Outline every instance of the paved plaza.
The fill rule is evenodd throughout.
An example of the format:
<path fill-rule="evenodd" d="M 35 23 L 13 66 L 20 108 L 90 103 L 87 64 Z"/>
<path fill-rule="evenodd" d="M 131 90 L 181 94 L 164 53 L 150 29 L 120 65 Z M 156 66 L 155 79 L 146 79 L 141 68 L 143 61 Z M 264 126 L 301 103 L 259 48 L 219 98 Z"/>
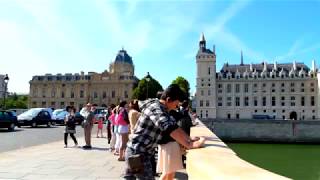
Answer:
<path fill-rule="evenodd" d="M 93 148 L 90 150 L 84 150 L 80 147 L 73 147 L 73 142 L 71 138 L 69 138 L 69 148 L 64 148 L 63 140 L 46 144 L 0 153 L 0 179 L 2 180 L 6 179 L 31 180 L 43 179 L 50 180 L 50 179 L 59 180 L 67 179 L 80 180 L 121 179 L 120 177 L 123 172 L 124 166 L 124 162 L 119 162 L 115 156 L 110 152 L 108 150 L 107 138 L 96 138 L 93 135 L 92 142 Z M 79 145 L 84 145 L 84 137 L 78 137 Z M 178 179 L 186 179 L 186 175 L 182 173 L 178 173 Z"/>

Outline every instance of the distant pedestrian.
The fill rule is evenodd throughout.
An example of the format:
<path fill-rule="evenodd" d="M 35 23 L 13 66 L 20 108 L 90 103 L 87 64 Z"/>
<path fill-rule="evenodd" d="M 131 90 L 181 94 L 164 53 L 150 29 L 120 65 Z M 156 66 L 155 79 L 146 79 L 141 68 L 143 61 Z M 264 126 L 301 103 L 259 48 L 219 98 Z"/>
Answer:
<path fill-rule="evenodd" d="M 103 127 L 104 117 L 102 116 L 100 116 L 97 121 L 98 123 L 97 132 L 97 136 L 95 137 L 99 138 L 100 136 L 99 137 L 99 132 L 100 132 L 102 139 L 104 137 L 103 134 Z"/>
<path fill-rule="evenodd" d="M 115 122 L 116 108 L 114 104 L 113 103 L 110 107 L 111 111 L 111 115 L 108 118 L 108 120 L 110 124 L 111 134 L 110 146 L 110 150 L 112 153 L 115 149 L 116 137 L 116 130 L 117 130 Z"/>
<path fill-rule="evenodd" d="M 80 112 L 80 114 L 84 117 L 83 126 L 84 130 L 85 140 L 86 145 L 82 147 L 85 149 L 90 149 L 92 148 L 91 143 L 91 134 L 93 126 L 94 116 L 95 106 L 92 106 L 89 102 Z"/>
<path fill-rule="evenodd" d="M 67 139 L 68 139 L 68 135 L 69 133 L 74 142 L 75 146 L 79 145 L 78 144 L 78 143 L 75 136 L 74 135 L 76 132 L 76 128 L 75 113 L 75 109 L 73 107 L 69 106 L 66 109 L 68 113 L 67 114 L 64 121 L 65 123 L 65 129 L 64 138 L 65 148 L 69 147 L 68 146 Z"/>

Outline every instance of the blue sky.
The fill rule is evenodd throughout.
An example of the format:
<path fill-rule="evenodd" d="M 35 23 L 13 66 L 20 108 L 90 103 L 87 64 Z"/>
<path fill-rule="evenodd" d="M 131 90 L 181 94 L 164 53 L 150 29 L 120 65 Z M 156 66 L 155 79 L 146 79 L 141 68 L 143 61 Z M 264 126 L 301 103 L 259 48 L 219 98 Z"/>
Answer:
<path fill-rule="evenodd" d="M 198 42 L 201 32 L 205 34 L 208 49 L 216 44 L 217 66 L 218 71 L 226 61 L 232 64 L 240 63 L 240 51 L 244 51 L 244 63 L 260 63 L 264 61 L 272 64 L 275 60 L 279 63 L 302 62 L 311 67 L 311 60 L 316 60 L 317 67 L 320 63 L 320 0 L 308 1 L 277 1 L 273 0 L 255 1 L 224 1 L 220 0 L 206 1 L 169 1 L 140 1 L 72 0 L 0 0 L 0 74 L 9 74 L 9 92 L 29 93 L 29 82 L 33 75 L 38 75 L 62 73 L 78 73 L 82 70 L 86 73 L 92 71 L 100 73 L 107 69 L 120 49 L 124 47 L 133 59 L 136 76 L 141 79 L 149 72 L 165 89 L 178 75 L 186 78 L 190 82 L 191 92 L 195 91 L 196 66 L 195 57 L 198 47 Z"/>

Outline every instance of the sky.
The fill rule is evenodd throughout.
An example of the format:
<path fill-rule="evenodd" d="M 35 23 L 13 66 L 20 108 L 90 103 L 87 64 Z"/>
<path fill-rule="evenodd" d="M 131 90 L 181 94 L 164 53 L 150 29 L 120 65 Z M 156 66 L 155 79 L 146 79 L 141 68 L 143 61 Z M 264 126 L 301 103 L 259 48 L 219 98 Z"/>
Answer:
<path fill-rule="evenodd" d="M 65 73 L 95 72 L 100 73 L 109 68 L 109 64 L 113 62 L 119 50 L 124 48 L 132 58 L 135 68 L 135 74 L 140 80 L 148 73 L 165 88 L 178 76 L 182 76 L 190 82 L 191 93 L 195 93 L 196 77 L 196 56 L 200 34 L 204 33 L 207 43 L 207 48 L 211 49 L 215 44 L 217 61 L 217 71 L 219 71 L 224 63 L 235 64 L 240 64 L 241 51 L 243 51 L 244 63 L 260 63 L 264 61 L 268 63 L 283 63 L 302 62 L 311 67 L 311 61 L 315 60 L 318 68 L 320 63 L 320 0 L 307 1 L 297 0 L 286 1 L 266 0 L 243 0 L 239 1 L 207 0 L 175 0 L 143 0 L 116 1 L 98 0 L 0 0 L 0 74 L 8 74 L 10 79 L 8 86 L 9 92 L 29 93 L 29 82 L 33 76 L 38 75 Z"/>

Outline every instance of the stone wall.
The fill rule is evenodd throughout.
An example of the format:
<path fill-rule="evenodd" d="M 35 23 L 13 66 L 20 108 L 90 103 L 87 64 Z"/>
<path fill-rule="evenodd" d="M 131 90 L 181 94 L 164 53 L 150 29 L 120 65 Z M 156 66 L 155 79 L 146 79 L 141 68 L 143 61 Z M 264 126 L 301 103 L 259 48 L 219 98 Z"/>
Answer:
<path fill-rule="evenodd" d="M 206 138 L 206 142 L 203 148 L 197 149 L 192 149 L 187 151 L 186 169 L 188 176 L 189 180 L 207 180 L 211 179 L 218 180 L 249 180 L 253 179 L 266 180 L 287 180 L 288 178 L 276 174 L 269 171 L 256 166 L 245 161 L 238 157 L 236 153 L 231 149 L 212 132 L 205 126 L 199 121 L 199 125 L 191 128 L 191 136 L 201 136 Z"/>
<path fill-rule="evenodd" d="M 207 119 L 202 121 L 220 138 L 224 141 L 241 141 L 264 142 L 268 142 L 291 143 L 297 142 L 312 143 L 320 143 L 320 121 L 303 121 L 281 120 L 223 120 L 219 120 Z"/>

